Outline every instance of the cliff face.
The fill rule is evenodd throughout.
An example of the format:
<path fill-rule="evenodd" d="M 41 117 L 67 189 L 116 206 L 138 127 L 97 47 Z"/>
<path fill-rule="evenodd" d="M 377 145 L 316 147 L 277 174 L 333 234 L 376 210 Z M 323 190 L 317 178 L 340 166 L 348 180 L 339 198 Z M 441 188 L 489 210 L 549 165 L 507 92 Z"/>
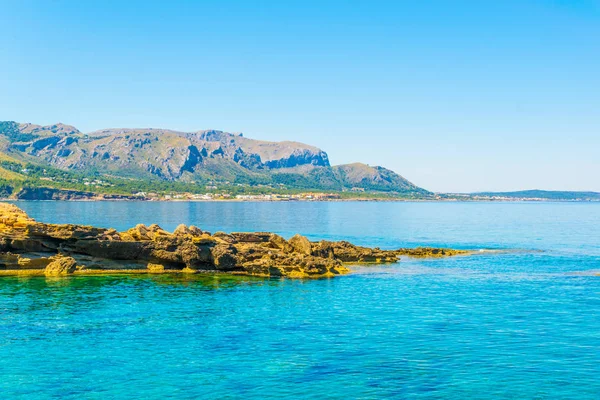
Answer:
<path fill-rule="evenodd" d="M 156 179 L 168 181 L 190 181 L 201 180 L 228 181 L 236 183 L 292 185 L 291 188 L 331 190 L 344 190 L 357 187 L 369 190 L 427 193 L 393 172 L 379 167 L 371 167 L 361 164 L 331 167 L 328 156 L 324 151 L 316 147 L 296 142 L 270 142 L 248 139 L 242 135 L 213 130 L 193 132 L 183 132 L 161 129 L 108 129 L 85 134 L 70 125 L 60 124 L 45 126 L 8 122 L 0 122 L 0 151 L 14 159 L 39 165 L 92 174 L 108 174 L 119 177 L 139 179 Z"/>
<path fill-rule="evenodd" d="M 245 138 L 242 134 L 232 134 L 220 131 L 210 130 L 187 135 L 192 140 L 196 139 L 204 143 L 217 143 L 224 155 L 237 162 L 236 158 L 241 159 L 245 156 L 255 160 L 255 163 L 249 163 L 246 167 L 257 166 L 261 166 L 271 168 L 288 168 L 303 165 L 323 166 L 326 167 L 330 166 L 328 156 L 324 151 L 315 147 L 296 142 L 268 142 Z"/>
<path fill-rule="evenodd" d="M 111 271 L 131 271 L 142 273 L 181 272 L 185 273 L 206 272 L 223 272 L 256 276 L 301 278 L 333 276 L 349 272 L 342 262 L 396 262 L 400 255 L 437 256 L 461 254 L 466 252 L 438 249 L 381 250 L 356 246 L 346 242 L 311 242 L 305 237 L 297 235 L 288 240 L 276 234 L 263 232 L 251 233 L 230 233 L 218 232 L 213 235 L 196 227 L 181 225 L 172 233 L 164 230 L 157 225 L 139 225 L 124 232 L 90 226 L 45 224 L 35 221 L 13 204 L 0 203 L 0 275 L 23 274 L 67 275 L 75 273 L 90 274 Z"/>
<path fill-rule="evenodd" d="M 190 133 L 156 129 L 112 129 L 83 134 L 74 128 L 61 124 L 45 127 L 41 127 L 29 124 L 19 124 L 18 133 L 8 136 L 11 140 L 5 149 L 10 153 L 22 156 L 26 160 L 39 161 L 58 168 L 84 170 L 100 169 L 132 175 L 147 175 L 169 180 L 179 179 L 185 172 L 193 173 L 209 166 L 208 160 L 217 160 L 222 164 L 236 164 L 249 170 L 257 170 L 293 167 L 301 165 L 329 166 L 328 155 L 320 149 L 299 143 L 289 142 L 275 143 L 247 139 L 242 136 L 219 131 L 205 131 Z"/>

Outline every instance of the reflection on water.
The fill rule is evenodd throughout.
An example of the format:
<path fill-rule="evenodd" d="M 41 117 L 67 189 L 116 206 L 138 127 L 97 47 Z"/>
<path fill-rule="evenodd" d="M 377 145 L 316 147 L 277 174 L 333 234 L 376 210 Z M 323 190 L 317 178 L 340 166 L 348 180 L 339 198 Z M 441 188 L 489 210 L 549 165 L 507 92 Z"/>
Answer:
<path fill-rule="evenodd" d="M 0 281 L 0 286 L 5 290 L 4 295 L 9 296 L 29 292 L 33 295 L 37 296 L 41 294 L 48 295 L 58 294 L 67 291 L 87 295 L 110 286 L 128 287 L 132 290 L 153 285 L 162 286 L 183 286 L 199 290 L 213 290 L 234 288 L 239 285 L 275 285 L 283 279 L 267 279 L 249 276 L 222 274 L 185 274 L 181 273 L 165 274 L 125 274 L 78 276 L 52 277 L 35 276 L 29 277 L 3 277 Z"/>

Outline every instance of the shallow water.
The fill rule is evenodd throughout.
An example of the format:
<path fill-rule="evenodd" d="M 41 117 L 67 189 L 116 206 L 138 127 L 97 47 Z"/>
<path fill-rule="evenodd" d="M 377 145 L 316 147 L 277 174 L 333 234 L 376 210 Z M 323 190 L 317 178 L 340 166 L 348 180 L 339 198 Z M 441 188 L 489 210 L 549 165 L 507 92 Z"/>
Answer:
<path fill-rule="evenodd" d="M 597 398 L 600 390 L 600 278 L 588 272 L 600 269 L 600 203 L 215 203 L 25 202 L 17 204 L 40 221 L 82 223 L 125 229 L 139 223 L 156 223 L 169 230 L 182 222 L 211 231 L 274 231 L 288 237 L 299 231 L 314 239 L 345 239 L 356 243 L 387 248 L 422 245 L 520 250 L 435 260 L 406 260 L 397 264 L 354 268 L 353 274 L 332 279 L 308 281 L 223 277 L 128 276 L 48 278 L 2 278 L 0 284 L 0 397 L 5 398 L 243 398 L 287 397 L 306 398 Z"/>

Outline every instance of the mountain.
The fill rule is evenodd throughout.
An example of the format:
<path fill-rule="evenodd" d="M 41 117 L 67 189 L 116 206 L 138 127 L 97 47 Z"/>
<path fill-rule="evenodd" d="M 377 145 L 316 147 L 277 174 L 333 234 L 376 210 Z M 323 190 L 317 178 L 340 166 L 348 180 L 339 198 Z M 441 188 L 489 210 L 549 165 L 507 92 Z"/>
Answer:
<path fill-rule="evenodd" d="M 198 191 L 203 191 L 206 185 L 228 185 L 265 186 L 280 190 L 305 190 L 382 192 L 413 196 L 426 196 L 430 194 L 392 171 L 359 163 L 331 166 L 327 153 L 316 147 L 296 142 L 270 142 L 251 139 L 242 135 L 213 130 L 186 132 L 163 129 L 107 129 L 85 133 L 70 125 L 60 123 L 48 126 L 6 121 L 0 123 L 0 178 L 11 180 L 28 179 L 35 170 L 38 178 L 56 182 L 57 171 L 77 174 L 64 179 L 73 182 L 82 177 L 99 177 L 144 182 L 158 182 L 175 187 L 185 184 L 187 189 L 197 187 Z"/>

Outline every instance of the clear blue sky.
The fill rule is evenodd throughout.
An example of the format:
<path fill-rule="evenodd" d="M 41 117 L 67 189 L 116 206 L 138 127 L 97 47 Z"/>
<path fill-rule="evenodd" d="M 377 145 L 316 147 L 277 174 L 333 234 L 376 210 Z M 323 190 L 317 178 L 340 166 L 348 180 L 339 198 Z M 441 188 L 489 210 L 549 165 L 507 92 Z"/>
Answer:
<path fill-rule="evenodd" d="M 333 163 L 360 161 L 393 169 L 420 186 L 437 191 L 513 190 L 533 188 L 600 191 L 600 0 L 462 1 L 126 1 L 0 1 L 0 119 L 43 124 L 65 121 L 84 131 L 113 127 L 162 127 L 189 131 L 212 128 L 245 133 L 249 137 L 267 140 L 295 140 L 317 145 L 328 152 Z"/>

